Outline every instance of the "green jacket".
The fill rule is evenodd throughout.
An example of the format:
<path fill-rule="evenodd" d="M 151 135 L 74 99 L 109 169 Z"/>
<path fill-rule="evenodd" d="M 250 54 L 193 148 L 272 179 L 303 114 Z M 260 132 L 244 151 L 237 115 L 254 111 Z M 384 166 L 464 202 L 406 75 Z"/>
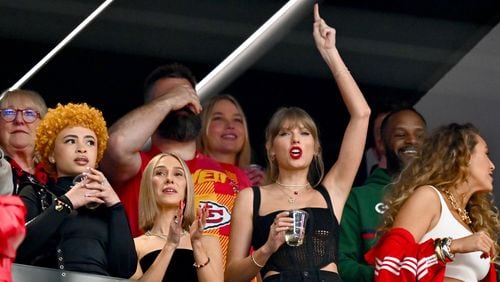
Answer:
<path fill-rule="evenodd" d="M 338 262 L 339 274 L 344 282 L 354 282 L 373 281 L 374 273 L 374 268 L 366 263 L 363 256 L 377 242 L 376 231 L 382 221 L 382 216 L 384 209 L 382 202 L 385 191 L 384 187 L 388 186 L 392 180 L 390 176 L 383 169 L 377 168 L 366 180 L 363 186 L 353 188 L 351 191 L 343 211 L 340 227 L 339 244 L 339 258 Z"/>

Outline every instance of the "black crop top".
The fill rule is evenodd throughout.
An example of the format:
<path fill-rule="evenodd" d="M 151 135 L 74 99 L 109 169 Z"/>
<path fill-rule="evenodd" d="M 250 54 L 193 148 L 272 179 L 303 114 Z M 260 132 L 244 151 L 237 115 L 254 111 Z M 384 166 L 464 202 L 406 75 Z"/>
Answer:
<path fill-rule="evenodd" d="M 173 254 L 169 266 L 168 264 L 167 270 L 162 280 L 162 281 L 177 282 L 198 282 L 197 272 L 193 266 L 194 258 L 193 251 L 188 249 L 176 249 Z M 161 250 L 155 250 L 143 256 L 140 260 L 140 266 L 144 274 L 153 263 L 159 254 Z"/>
<path fill-rule="evenodd" d="M 262 278 L 269 271 L 275 271 L 279 272 L 288 271 L 318 270 L 333 262 L 336 262 L 338 246 L 338 241 L 339 225 L 334 213 L 328 191 L 321 185 L 313 189 L 318 190 L 324 198 L 327 204 L 328 208 L 301 208 L 309 213 L 304 242 L 301 246 L 293 247 L 283 244 L 268 260 L 265 265 L 261 270 Z M 261 196 L 259 187 L 252 187 L 254 193 L 253 216 L 253 228 L 252 245 L 255 250 L 264 245 L 268 238 L 270 228 L 276 215 L 281 212 L 281 210 L 273 212 L 264 216 L 259 215 Z"/>

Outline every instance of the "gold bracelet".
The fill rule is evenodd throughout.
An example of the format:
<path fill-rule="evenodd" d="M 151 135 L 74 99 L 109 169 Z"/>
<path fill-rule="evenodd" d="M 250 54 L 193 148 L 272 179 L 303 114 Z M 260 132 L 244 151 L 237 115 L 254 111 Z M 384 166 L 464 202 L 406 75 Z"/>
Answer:
<path fill-rule="evenodd" d="M 209 261 L 210 263 L 210 259 L 211 258 L 207 257 L 208 258 L 206 262 L 202 264 L 197 264 L 196 261 L 193 263 L 193 267 L 197 269 L 201 268 L 207 265 L 208 265 Z"/>
<path fill-rule="evenodd" d="M 260 264 L 259 264 L 255 259 L 253 255 L 253 253 L 251 253 L 250 256 L 252 261 L 257 267 L 262 268 L 265 266 Z"/>

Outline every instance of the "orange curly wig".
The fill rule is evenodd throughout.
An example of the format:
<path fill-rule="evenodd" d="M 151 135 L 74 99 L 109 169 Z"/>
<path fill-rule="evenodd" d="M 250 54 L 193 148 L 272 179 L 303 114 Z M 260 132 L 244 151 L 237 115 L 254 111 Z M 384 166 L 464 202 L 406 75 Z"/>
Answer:
<path fill-rule="evenodd" d="M 96 134 L 98 146 L 97 157 L 96 163 L 98 163 L 102 158 L 107 145 L 108 138 L 109 138 L 106 124 L 101 111 L 86 104 L 87 103 L 77 104 L 70 103 L 63 105 L 58 103 L 56 109 L 49 109 L 37 128 L 35 143 L 35 151 L 39 160 L 43 164 L 46 171 L 53 176 L 56 174 L 55 164 L 50 163 L 48 158 L 54 148 L 54 143 L 57 136 L 63 129 L 70 127 L 82 127 L 90 129 Z"/>

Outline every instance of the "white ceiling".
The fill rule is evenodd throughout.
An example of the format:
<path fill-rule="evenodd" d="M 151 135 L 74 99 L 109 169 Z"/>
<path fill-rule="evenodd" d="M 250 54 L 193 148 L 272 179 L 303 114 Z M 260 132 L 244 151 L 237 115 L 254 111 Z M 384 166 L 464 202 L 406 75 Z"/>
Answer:
<path fill-rule="evenodd" d="M 469 122 L 473 123 L 479 130 L 488 143 L 490 155 L 498 170 L 494 173 L 496 184 L 500 181 L 500 145 L 500 132 L 499 128 L 500 112 L 500 25 L 497 25 L 466 55 L 426 94 L 416 106 L 421 111 L 428 121 L 430 126 L 433 127 L 452 122 L 464 123 Z M 500 190 L 495 190 L 496 202 L 500 204 Z"/>

